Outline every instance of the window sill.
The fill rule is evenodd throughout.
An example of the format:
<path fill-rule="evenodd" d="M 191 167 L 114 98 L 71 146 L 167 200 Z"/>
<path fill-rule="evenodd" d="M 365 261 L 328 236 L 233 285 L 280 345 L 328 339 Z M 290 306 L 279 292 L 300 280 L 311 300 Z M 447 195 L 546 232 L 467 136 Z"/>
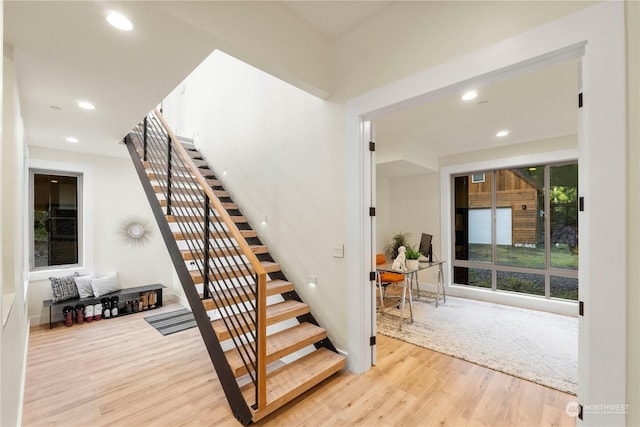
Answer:
<path fill-rule="evenodd" d="M 2 295 L 2 326 L 4 327 L 6 324 L 10 315 L 15 299 L 16 293 L 8 293 Z"/>
<path fill-rule="evenodd" d="M 81 275 L 86 274 L 86 268 L 78 266 L 78 267 L 59 268 L 43 270 L 33 271 L 29 272 L 28 277 L 28 281 L 46 280 L 52 277 L 71 275 L 77 272 Z"/>
<path fill-rule="evenodd" d="M 494 291 L 490 289 L 458 284 L 451 284 L 447 286 L 447 295 L 458 297 L 473 299 L 499 304 L 503 304 L 533 310 L 545 311 L 565 316 L 578 317 L 578 301 L 573 301 L 549 298 L 534 295 L 504 291 Z"/>

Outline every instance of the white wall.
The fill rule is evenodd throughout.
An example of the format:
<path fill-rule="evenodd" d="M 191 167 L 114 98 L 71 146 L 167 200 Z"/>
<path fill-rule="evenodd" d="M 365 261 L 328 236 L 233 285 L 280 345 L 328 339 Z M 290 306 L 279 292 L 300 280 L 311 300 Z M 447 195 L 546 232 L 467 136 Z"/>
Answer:
<path fill-rule="evenodd" d="M 410 1 L 406 2 L 392 2 L 376 15 L 339 37 L 334 53 L 334 58 L 337 92 L 341 96 L 352 97 L 458 57 L 576 11 L 595 3 L 591 1 L 555 1 L 551 2 L 529 1 Z"/>
<path fill-rule="evenodd" d="M 378 179 L 376 185 L 376 194 L 377 200 L 388 200 L 388 205 L 384 206 L 377 204 L 376 215 L 389 219 L 386 223 L 376 222 L 377 253 L 382 253 L 385 246 L 390 243 L 393 235 L 399 232 L 410 233 L 408 241 L 413 247 L 418 248 L 422 232 L 434 235 L 432 243 L 435 257 L 440 258 L 440 213 L 439 176 L 437 172 L 427 174 Z M 420 282 L 435 283 L 429 271 L 422 271 L 419 278 Z"/>
<path fill-rule="evenodd" d="M 627 292 L 627 311 L 628 315 L 627 326 L 627 370 L 628 376 L 635 380 L 627 381 L 627 402 L 629 406 L 629 412 L 627 416 L 627 425 L 640 425 L 640 274 L 640 224 L 637 213 L 640 209 L 640 172 L 638 167 L 640 160 L 640 99 L 638 95 L 640 91 L 640 2 L 627 0 L 625 4 L 626 8 L 627 68 L 627 124 L 628 128 L 627 195 L 628 228 L 629 238 L 627 248 L 629 254 Z"/>
<path fill-rule="evenodd" d="M 0 285 L 2 292 L 2 329 L 0 335 L 0 402 L 0 426 L 20 425 L 29 325 L 23 289 L 23 270 L 22 209 L 25 193 L 23 176 L 25 147 L 23 141 L 23 129 L 16 81 L 15 66 L 10 51 L 5 50 L 3 54 L 2 77 L 2 143 L 0 147 L 0 159 L 2 163 L 2 179 L 0 183 L 1 210 L 0 215 L 0 226 L 2 261 L 0 265 Z"/>
<path fill-rule="evenodd" d="M 220 52 L 215 52 L 178 87 L 163 103 L 165 115 L 172 127 L 185 136 L 194 136 L 198 146 L 258 234 L 305 302 L 310 304 L 312 313 L 327 330 L 336 347 L 346 349 L 346 312 L 344 270 L 344 259 L 333 257 L 333 250 L 344 243 L 345 225 L 345 204 L 343 187 L 345 168 L 342 119 L 343 111 L 340 106 L 323 101 Z M 317 276 L 317 287 L 308 287 L 309 275 Z M 266 226 L 259 224 L 265 215 L 268 222 Z"/>
<path fill-rule="evenodd" d="M 574 149 L 578 147 L 577 135 L 568 135 L 557 137 L 500 147 L 462 153 L 441 157 L 439 160 L 440 167 L 469 163 L 499 159 L 526 156 L 534 154 L 544 153 Z"/>
<path fill-rule="evenodd" d="M 216 48 L 223 50 L 248 63 L 322 98 L 326 98 L 333 91 L 333 77 L 330 66 L 332 39 L 311 25 L 302 17 L 280 2 L 274 1 L 249 2 L 243 1 L 203 1 L 201 2 L 157 2 L 158 7 L 172 13 L 212 35 L 212 41 Z"/>
<path fill-rule="evenodd" d="M 167 294 L 173 293 L 173 267 L 145 195 L 130 159 L 101 156 L 31 147 L 30 156 L 32 161 L 62 162 L 83 165 L 91 170 L 93 184 L 84 188 L 85 193 L 90 193 L 92 201 L 90 217 L 86 219 L 92 238 L 87 243 L 93 262 L 84 269 L 82 273 L 94 272 L 101 274 L 117 270 L 123 288 L 155 283 L 161 283 L 168 287 Z M 51 298 L 52 294 L 49 279 L 31 281 L 29 288 L 29 311 L 32 323 L 36 324 L 48 322 L 48 309 L 43 309 L 42 300 Z M 125 242 L 119 231 L 121 220 L 131 216 L 137 216 L 151 226 L 150 242 L 143 246 L 134 246 Z M 53 318 L 61 319 L 61 313 Z"/>

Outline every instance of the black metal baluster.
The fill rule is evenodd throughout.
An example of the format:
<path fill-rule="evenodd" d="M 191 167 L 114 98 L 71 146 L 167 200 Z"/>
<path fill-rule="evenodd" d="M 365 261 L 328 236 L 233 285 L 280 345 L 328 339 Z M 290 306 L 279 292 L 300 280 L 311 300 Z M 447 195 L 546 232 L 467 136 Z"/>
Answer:
<path fill-rule="evenodd" d="M 256 404 L 252 405 L 253 409 L 258 409 L 259 397 L 258 395 L 259 391 L 259 378 L 258 371 L 260 364 L 259 355 L 260 335 L 258 327 L 259 311 L 259 304 L 260 292 L 259 279 L 258 274 L 255 274 L 254 278 L 256 286 L 255 287 L 256 302 L 254 323 L 255 339 L 255 355 L 256 359 L 255 368 L 256 368 L 255 375 L 255 403 Z"/>
<path fill-rule="evenodd" d="M 171 165 L 172 161 L 172 150 L 171 139 L 170 135 L 167 135 L 168 156 L 167 159 L 167 215 L 171 215 L 171 187 L 172 169 Z"/>
<path fill-rule="evenodd" d="M 146 116 L 144 119 L 143 138 L 143 160 L 147 162 L 147 140 L 148 124 L 148 120 Z"/>
<path fill-rule="evenodd" d="M 204 192 L 204 216 L 203 220 L 204 224 L 203 259 L 204 266 L 203 270 L 204 280 L 204 298 L 206 299 L 210 297 L 210 293 L 208 285 L 209 283 L 209 263 L 210 259 L 209 248 L 209 229 L 210 225 L 209 210 L 209 199 L 208 195 Z"/>

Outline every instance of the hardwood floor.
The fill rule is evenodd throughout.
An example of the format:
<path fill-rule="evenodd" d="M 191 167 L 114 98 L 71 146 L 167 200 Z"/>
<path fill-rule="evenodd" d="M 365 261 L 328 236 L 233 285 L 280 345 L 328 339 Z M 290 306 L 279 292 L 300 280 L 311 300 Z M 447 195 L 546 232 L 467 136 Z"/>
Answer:
<path fill-rule="evenodd" d="M 53 329 L 35 327 L 30 333 L 22 426 L 239 426 L 229 408 L 197 329 L 193 329 L 163 337 L 144 320 L 145 312 L 114 319 L 108 319 L 67 328 L 60 324 Z M 260 426 L 344 426 L 351 425 L 374 426 L 574 426 L 576 421 L 565 413 L 565 405 L 576 397 L 466 362 L 378 335 L 378 365 L 363 375 L 340 373 L 259 422 Z M 148 314 L 174 310 L 180 306 L 169 304 Z"/>

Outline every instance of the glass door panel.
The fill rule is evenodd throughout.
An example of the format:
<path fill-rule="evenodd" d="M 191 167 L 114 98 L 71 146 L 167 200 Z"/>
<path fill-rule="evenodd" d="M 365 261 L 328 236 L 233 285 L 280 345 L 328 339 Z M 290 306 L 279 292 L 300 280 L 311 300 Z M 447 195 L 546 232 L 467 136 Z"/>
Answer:
<path fill-rule="evenodd" d="M 455 198 L 455 256 L 457 260 L 492 262 L 492 234 L 491 217 L 492 195 L 492 173 L 483 172 L 454 178 Z"/>
<path fill-rule="evenodd" d="M 532 166 L 521 168 L 506 169 L 496 171 L 496 264 L 501 265 L 528 268 L 545 269 L 544 220 L 544 166 Z"/>
<path fill-rule="evenodd" d="M 577 270 L 578 266 L 578 164 L 570 164 L 572 165 L 554 166 L 550 167 L 550 219 L 551 241 L 550 266 L 554 268 Z"/>

